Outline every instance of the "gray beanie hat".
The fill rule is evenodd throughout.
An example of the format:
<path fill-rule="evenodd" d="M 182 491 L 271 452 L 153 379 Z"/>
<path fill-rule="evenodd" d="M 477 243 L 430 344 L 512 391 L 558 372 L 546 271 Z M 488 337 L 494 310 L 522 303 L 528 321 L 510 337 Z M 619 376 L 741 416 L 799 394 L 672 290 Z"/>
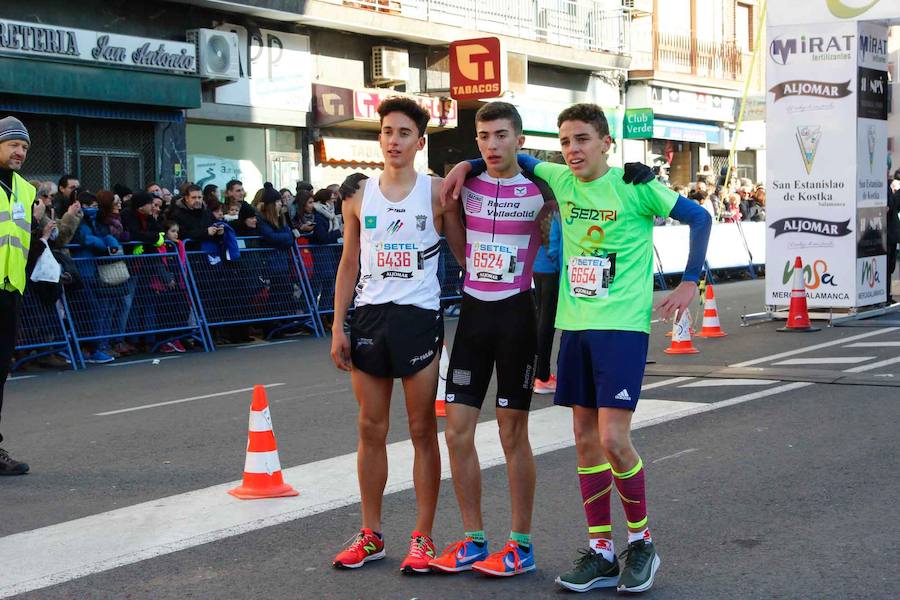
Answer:
<path fill-rule="evenodd" d="M 0 119 L 0 142 L 12 140 L 23 140 L 30 144 L 30 138 L 27 130 L 22 122 L 13 116 L 8 116 Z"/>

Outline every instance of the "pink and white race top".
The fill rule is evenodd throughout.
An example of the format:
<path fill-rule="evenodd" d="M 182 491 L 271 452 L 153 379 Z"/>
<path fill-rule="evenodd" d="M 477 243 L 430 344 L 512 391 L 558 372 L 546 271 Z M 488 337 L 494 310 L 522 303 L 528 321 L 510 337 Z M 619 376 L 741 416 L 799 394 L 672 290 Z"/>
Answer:
<path fill-rule="evenodd" d="M 498 301 L 531 289 L 533 263 L 541 241 L 539 220 L 546 201 L 552 200 L 552 194 L 545 186 L 541 187 L 522 173 L 508 179 L 495 179 L 485 172 L 466 181 L 462 192 L 467 234 L 464 292 L 482 301 Z"/>

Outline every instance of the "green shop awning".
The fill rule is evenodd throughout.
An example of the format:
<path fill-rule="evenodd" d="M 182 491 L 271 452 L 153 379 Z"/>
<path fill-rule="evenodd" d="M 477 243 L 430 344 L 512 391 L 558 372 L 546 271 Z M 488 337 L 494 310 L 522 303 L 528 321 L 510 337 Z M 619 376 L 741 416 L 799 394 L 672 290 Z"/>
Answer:
<path fill-rule="evenodd" d="M 65 63 L 0 57 L 0 94 L 11 94 L 35 97 L 134 104 L 183 109 L 201 107 L 201 87 L 200 78 L 130 70 L 96 67 Z"/>

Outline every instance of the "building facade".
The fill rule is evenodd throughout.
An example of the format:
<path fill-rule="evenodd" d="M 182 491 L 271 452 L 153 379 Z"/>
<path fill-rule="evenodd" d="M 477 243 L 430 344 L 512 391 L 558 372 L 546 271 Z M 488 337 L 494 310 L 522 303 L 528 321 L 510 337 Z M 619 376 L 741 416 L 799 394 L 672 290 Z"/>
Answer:
<path fill-rule="evenodd" d="M 556 116 L 566 105 L 580 101 L 596 102 L 610 109 L 614 131 L 621 120 L 623 85 L 630 60 L 630 11 L 618 0 L 476 2 L 472 0 L 269 0 L 265 2 L 188 0 L 142 2 L 87 0 L 77 5 L 52 0 L 22 9 L 16 5 L 0 7 L 0 63 L 11 76 L 3 78 L 3 110 L 24 120 L 34 140 L 25 175 L 33 178 L 54 180 L 64 173 L 74 174 L 89 189 L 109 188 L 118 182 L 136 190 L 152 181 L 173 189 L 186 181 L 223 185 L 230 178 L 242 179 L 250 195 L 266 181 L 292 189 L 298 180 L 308 180 L 317 187 L 339 182 L 351 171 L 377 172 L 381 166 L 376 108 L 380 99 L 400 93 L 413 97 L 431 113 L 426 152 L 422 152 L 416 168 L 442 174 L 449 165 L 476 154 L 473 113 L 487 101 L 499 98 L 517 104 L 525 123 L 528 151 L 553 159 L 558 150 Z M 504 87 L 491 97 L 457 101 L 451 97 L 449 45 L 455 40 L 495 36 L 503 46 Z M 78 43 L 77 53 L 57 45 L 71 37 Z"/>
<path fill-rule="evenodd" d="M 734 175 L 757 181 L 765 181 L 764 60 L 757 58 L 751 74 L 751 64 L 757 41 L 757 32 L 765 25 L 760 22 L 760 5 L 754 0 L 634 0 L 632 31 L 633 58 L 627 85 L 627 108 L 652 108 L 654 115 L 653 137 L 645 141 L 625 140 L 625 158 L 668 167 L 670 180 L 679 186 L 697 180 L 697 173 L 708 166 L 717 175 L 726 164 L 736 135 L 737 141 L 734 165 Z M 747 79 L 749 83 L 746 107 L 741 129 L 736 128 Z M 765 49 L 765 38 L 758 43 Z"/>

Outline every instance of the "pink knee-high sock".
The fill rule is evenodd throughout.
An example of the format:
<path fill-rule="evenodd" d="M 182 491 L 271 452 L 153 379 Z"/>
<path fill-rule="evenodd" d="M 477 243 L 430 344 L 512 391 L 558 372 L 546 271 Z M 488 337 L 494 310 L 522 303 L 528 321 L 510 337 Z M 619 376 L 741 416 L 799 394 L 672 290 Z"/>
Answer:
<path fill-rule="evenodd" d="M 641 458 L 637 464 L 626 472 L 620 473 L 613 471 L 616 487 L 621 498 L 627 522 L 628 528 L 636 530 L 647 526 L 647 511 L 645 487 L 645 472 Z"/>
<path fill-rule="evenodd" d="M 599 534 L 611 532 L 611 522 L 610 499 L 613 478 L 610 463 L 591 467 L 578 467 L 578 473 L 585 514 L 589 528 L 589 534 Z"/>

